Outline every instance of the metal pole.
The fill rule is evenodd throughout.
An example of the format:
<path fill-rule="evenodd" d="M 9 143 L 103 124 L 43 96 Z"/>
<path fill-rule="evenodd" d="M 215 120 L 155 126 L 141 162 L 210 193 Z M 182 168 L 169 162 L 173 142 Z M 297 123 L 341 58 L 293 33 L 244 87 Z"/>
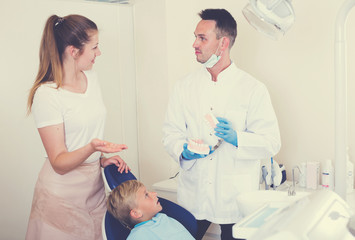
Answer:
<path fill-rule="evenodd" d="M 346 0 L 343 4 L 338 13 L 335 26 L 335 76 L 335 192 L 346 201 L 346 168 L 347 142 L 347 87 L 346 64 L 346 46 L 345 27 L 348 14 L 355 4 L 355 0 Z"/>

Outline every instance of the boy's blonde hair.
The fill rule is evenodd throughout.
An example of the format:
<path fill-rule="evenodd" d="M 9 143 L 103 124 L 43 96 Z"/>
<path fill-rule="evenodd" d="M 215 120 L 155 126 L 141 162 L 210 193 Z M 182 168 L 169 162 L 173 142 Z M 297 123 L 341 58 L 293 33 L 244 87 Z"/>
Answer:
<path fill-rule="evenodd" d="M 130 213 L 132 209 L 137 207 L 136 194 L 139 188 L 144 186 L 142 183 L 136 180 L 129 180 L 122 183 L 114 189 L 112 191 L 108 197 L 107 204 L 107 209 L 109 212 L 111 214 L 123 224 L 132 229 L 137 223 L 131 218 Z"/>

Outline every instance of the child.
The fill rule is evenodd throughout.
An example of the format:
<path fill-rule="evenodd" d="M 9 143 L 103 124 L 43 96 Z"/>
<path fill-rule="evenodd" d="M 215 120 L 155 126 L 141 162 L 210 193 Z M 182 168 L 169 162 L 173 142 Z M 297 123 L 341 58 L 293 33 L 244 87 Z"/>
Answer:
<path fill-rule="evenodd" d="M 162 209 L 155 192 L 149 192 L 142 183 L 136 180 L 130 180 L 121 184 L 112 191 L 108 198 L 107 204 L 107 208 L 110 213 L 123 224 L 133 229 L 126 240 L 145 239 L 153 240 L 158 239 L 173 239 L 180 240 L 182 239 L 187 240 L 194 239 L 190 233 L 185 229 L 183 225 L 174 219 L 169 217 L 163 213 L 159 213 Z"/>

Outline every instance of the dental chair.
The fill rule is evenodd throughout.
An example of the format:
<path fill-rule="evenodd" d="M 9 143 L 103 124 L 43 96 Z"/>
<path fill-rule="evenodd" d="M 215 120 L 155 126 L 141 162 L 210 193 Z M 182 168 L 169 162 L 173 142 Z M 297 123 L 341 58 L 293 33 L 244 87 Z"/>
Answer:
<path fill-rule="evenodd" d="M 190 233 L 194 237 L 196 237 L 197 229 L 197 223 L 195 217 L 188 211 L 182 207 L 173 202 L 158 196 L 162 209 L 161 213 L 164 213 L 180 222 Z M 130 230 L 123 225 L 116 219 L 115 219 L 107 210 L 102 223 L 102 232 L 104 240 L 124 240 L 129 236 Z M 120 184 L 128 180 L 136 180 L 136 178 L 131 172 L 125 173 L 126 172 L 121 173 L 117 171 L 117 166 L 113 165 L 110 165 L 104 168 L 103 175 L 104 181 L 107 187 L 112 190 Z"/>

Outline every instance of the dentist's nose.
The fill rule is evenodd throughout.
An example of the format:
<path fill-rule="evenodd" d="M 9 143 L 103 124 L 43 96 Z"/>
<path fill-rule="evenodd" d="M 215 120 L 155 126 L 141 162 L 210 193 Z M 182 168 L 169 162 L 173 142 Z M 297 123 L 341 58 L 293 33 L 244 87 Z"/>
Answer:
<path fill-rule="evenodd" d="M 192 47 L 195 49 L 198 47 L 198 40 L 197 37 L 193 43 Z"/>

